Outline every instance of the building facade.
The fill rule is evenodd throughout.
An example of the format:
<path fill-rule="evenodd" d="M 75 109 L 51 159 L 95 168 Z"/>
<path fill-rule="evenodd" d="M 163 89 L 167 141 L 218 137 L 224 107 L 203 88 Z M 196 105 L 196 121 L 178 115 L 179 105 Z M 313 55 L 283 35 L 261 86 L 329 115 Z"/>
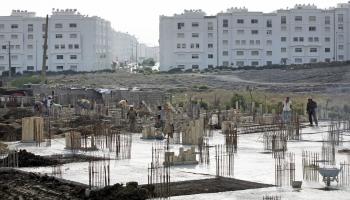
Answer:
<path fill-rule="evenodd" d="M 350 3 L 342 3 L 335 8 L 325 9 L 319 9 L 313 5 L 297 5 L 291 9 L 282 9 L 272 13 L 250 12 L 244 8 L 232 8 L 213 16 L 207 16 L 202 10 L 186 10 L 181 14 L 169 17 L 165 16 L 160 16 L 160 70 L 165 71 L 175 68 L 190 69 L 198 69 L 211 68 L 219 66 L 235 67 L 244 66 L 263 66 L 277 64 L 297 64 L 323 62 L 342 61 L 350 60 L 350 25 Z"/>
<path fill-rule="evenodd" d="M 112 44 L 113 30 L 109 21 L 96 17 L 90 17 L 82 15 L 75 10 L 71 9 L 61 10 L 53 9 L 52 14 L 49 18 L 47 60 L 47 65 L 46 67 L 48 71 L 62 71 L 66 70 L 83 71 L 94 71 L 106 69 L 111 69 L 112 61 Z M 42 67 L 43 55 L 43 47 L 45 35 L 45 18 L 41 17 L 36 17 L 34 12 L 14 10 L 10 16 L 4 16 L 0 17 L 0 73 L 9 69 L 9 56 L 11 60 L 12 73 L 27 71 L 40 71 Z"/>

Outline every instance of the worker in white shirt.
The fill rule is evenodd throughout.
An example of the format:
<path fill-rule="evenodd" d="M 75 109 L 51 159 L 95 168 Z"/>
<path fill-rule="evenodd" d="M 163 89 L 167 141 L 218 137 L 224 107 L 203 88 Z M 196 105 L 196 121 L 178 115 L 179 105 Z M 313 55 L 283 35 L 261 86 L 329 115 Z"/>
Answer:
<path fill-rule="evenodd" d="M 291 119 L 292 111 L 291 113 L 292 109 L 292 103 L 289 97 L 286 97 L 285 101 L 283 103 L 283 113 L 282 111 L 283 116 L 282 121 L 283 119 L 283 123 L 290 123 Z"/>

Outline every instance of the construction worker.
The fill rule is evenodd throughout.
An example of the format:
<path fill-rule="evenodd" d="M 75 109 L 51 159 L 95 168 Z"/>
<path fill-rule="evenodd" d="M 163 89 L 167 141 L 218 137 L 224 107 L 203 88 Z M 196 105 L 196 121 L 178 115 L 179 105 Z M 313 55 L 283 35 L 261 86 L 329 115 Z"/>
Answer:
<path fill-rule="evenodd" d="M 134 132 L 135 130 L 136 122 L 137 112 L 135 111 L 133 106 L 131 105 L 127 114 L 127 117 L 129 121 L 130 126 L 129 128 L 130 132 Z"/>
<path fill-rule="evenodd" d="M 125 98 L 125 101 L 124 99 L 120 101 L 119 101 L 117 105 L 117 107 L 120 107 L 121 109 L 121 118 L 124 119 L 125 119 L 125 115 L 124 114 L 125 110 L 128 106 L 128 102 Z"/>
<path fill-rule="evenodd" d="M 313 101 L 311 97 L 308 98 L 307 109 L 308 116 L 309 118 L 310 126 L 313 126 L 313 121 L 315 122 L 316 126 L 318 126 L 317 113 L 316 114 L 317 108 L 317 103 L 314 101 Z"/>
<path fill-rule="evenodd" d="M 291 105 L 292 107 L 292 103 L 289 97 L 286 97 L 285 101 L 283 103 L 283 112 L 282 110 L 283 116 L 283 123 L 290 123 L 291 119 L 292 110 Z"/>

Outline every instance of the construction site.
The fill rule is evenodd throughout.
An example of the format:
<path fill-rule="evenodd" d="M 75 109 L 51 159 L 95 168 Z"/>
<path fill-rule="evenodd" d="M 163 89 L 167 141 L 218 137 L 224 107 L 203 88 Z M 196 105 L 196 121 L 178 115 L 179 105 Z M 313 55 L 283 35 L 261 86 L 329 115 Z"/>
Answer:
<path fill-rule="evenodd" d="M 241 89 L 230 90 L 218 84 L 217 87 L 194 87 L 195 84 L 208 84 L 209 76 L 224 80 L 230 77 L 235 80 L 235 74 L 226 76 L 211 74 L 177 75 L 171 78 L 167 75 L 144 75 L 119 73 L 110 74 L 89 74 L 80 76 L 93 76 L 100 79 L 94 87 L 75 75 L 65 75 L 64 79 L 48 75 L 46 84 L 25 84 L 19 88 L 10 87 L 11 81 L 4 79 L 4 86 L 0 92 L 0 199 L 267 199 L 348 199 L 350 192 L 350 114 L 346 103 L 348 98 L 346 92 L 334 94 L 337 98 L 331 98 L 321 92 L 310 92 L 305 88 L 299 92 L 274 93 L 273 90 L 279 88 L 279 84 L 269 86 L 270 90 L 265 90 L 259 86 L 268 84 L 240 81 L 235 82 Z M 306 100 L 312 95 L 318 104 L 316 126 L 309 126 Z M 287 95 L 291 97 L 293 107 L 289 120 L 284 120 L 281 104 Z M 128 77 L 128 82 L 115 82 L 113 87 L 104 76 Z M 188 86 L 167 87 L 177 77 L 188 81 Z M 164 84 L 152 85 L 150 82 L 168 77 Z M 65 80 L 59 85 L 58 79 Z"/>

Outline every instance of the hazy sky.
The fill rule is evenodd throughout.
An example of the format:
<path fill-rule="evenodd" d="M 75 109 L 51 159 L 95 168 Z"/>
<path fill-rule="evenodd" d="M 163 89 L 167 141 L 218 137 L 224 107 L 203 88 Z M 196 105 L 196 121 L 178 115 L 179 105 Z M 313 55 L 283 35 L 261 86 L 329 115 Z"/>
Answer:
<path fill-rule="evenodd" d="M 185 9 L 201 9 L 209 15 L 213 15 L 230 7 L 245 7 L 252 11 L 258 11 L 271 12 L 281 8 L 293 7 L 296 4 L 306 4 L 310 3 L 316 5 L 320 8 L 334 7 L 338 3 L 345 3 L 347 0 L 271 0 L 2 0 L 0 7 L 0 15 L 3 16 L 9 15 L 12 9 L 19 9 L 23 10 L 34 11 L 40 16 L 51 13 L 52 8 L 58 8 L 62 9 L 71 8 L 76 8 L 82 14 L 86 14 L 90 16 L 96 15 L 111 21 L 113 28 L 117 30 L 130 33 L 136 36 L 140 41 L 150 45 L 158 45 L 159 15 L 172 15 L 175 13 L 181 13 Z"/>

